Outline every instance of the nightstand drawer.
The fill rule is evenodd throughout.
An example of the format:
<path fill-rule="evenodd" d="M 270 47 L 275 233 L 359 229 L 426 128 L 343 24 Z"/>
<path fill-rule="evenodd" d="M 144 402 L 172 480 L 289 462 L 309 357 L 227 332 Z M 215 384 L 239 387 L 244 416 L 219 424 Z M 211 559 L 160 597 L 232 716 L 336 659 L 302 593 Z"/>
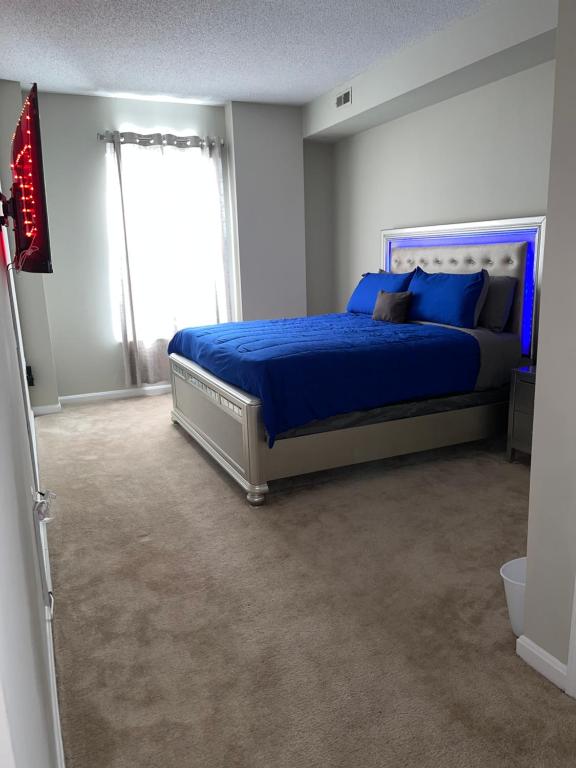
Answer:
<path fill-rule="evenodd" d="M 514 401 L 514 411 L 529 415 L 533 415 L 534 405 L 535 387 L 534 383 L 529 382 L 518 379 L 515 384 Z"/>
<path fill-rule="evenodd" d="M 531 453 L 533 422 L 533 415 L 515 412 L 513 418 L 514 419 L 512 441 L 512 447 L 526 453 Z"/>

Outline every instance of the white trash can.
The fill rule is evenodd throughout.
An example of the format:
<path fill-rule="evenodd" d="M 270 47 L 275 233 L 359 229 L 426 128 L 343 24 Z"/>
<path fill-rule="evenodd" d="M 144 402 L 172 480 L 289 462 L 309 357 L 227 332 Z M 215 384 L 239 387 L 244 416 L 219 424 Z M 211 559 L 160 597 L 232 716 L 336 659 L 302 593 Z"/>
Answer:
<path fill-rule="evenodd" d="M 504 584 L 509 617 L 514 634 L 518 637 L 522 635 L 524 631 L 524 602 L 526 579 L 526 556 L 509 561 L 501 567 L 500 571 Z"/>

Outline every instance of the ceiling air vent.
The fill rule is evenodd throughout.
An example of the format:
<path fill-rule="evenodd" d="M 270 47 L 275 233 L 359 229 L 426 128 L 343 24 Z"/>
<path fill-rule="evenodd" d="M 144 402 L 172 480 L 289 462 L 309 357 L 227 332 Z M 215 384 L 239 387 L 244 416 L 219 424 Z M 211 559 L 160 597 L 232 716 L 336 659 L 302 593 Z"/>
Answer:
<path fill-rule="evenodd" d="M 336 107 L 338 108 L 351 103 L 352 101 L 352 88 L 348 88 L 347 90 L 337 95 L 336 100 Z"/>

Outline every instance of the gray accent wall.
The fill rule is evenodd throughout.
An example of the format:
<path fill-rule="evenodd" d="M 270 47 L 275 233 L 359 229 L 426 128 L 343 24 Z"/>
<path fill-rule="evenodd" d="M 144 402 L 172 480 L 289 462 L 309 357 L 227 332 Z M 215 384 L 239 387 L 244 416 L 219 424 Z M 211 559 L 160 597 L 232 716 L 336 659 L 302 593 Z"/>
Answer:
<path fill-rule="evenodd" d="M 554 62 L 549 62 L 342 140 L 335 147 L 334 180 L 334 221 L 335 243 L 333 311 L 340 311 L 363 272 L 378 269 L 380 261 L 380 229 L 387 228 L 492 219 L 546 213 L 554 82 Z M 324 266 L 322 257 L 308 267 L 316 285 Z"/>
<path fill-rule="evenodd" d="M 238 102 L 226 104 L 227 141 L 230 173 L 232 225 L 236 265 L 237 315 L 244 320 L 306 315 L 306 256 L 304 194 L 304 171 L 302 125 L 302 110 L 298 107 Z"/>
<path fill-rule="evenodd" d="M 557 21 L 558 0 L 494 0 L 484 3 L 475 13 L 467 15 L 412 44 L 386 56 L 373 66 L 311 101 L 304 109 L 304 135 L 308 138 L 341 138 L 402 116 L 553 59 Z M 347 87 L 352 87 L 352 98 L 349 105 L 336 107 L 336 95 Z"/>
<path fill-rule="evenodd" d="M 334 284 L 334 217 L 333 213 L 334 201 L 334 147 L 330 144 L 306 140 L 304 144 L 304 184 L 305 206 L 307 315 L 314 315 L 332 312 Z"/>

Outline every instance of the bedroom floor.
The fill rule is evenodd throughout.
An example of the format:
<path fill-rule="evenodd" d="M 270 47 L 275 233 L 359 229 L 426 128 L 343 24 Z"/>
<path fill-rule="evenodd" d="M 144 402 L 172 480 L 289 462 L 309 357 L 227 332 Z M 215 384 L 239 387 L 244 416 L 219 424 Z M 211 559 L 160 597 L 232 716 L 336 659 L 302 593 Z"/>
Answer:
<path fill-rule="evenodd" d="M 493 768 L 573 766 L 576 752 L 576 704 L 516 657 L 498 570 L 503 561 L 524 554 L 527 521 L 528 467 L 505 462 L 501 444 L 479 444 L 386 461 L 277 484 L 265 508 L 249 509 L 242 493 L 169 418 L 170 397 L 161 396 L 72 408 L 37 419 L 43 483 L 58 494 L 55 520 L 49 527 L 56 606 L 54 627 L 65 747 L 69 768 Z"/>

